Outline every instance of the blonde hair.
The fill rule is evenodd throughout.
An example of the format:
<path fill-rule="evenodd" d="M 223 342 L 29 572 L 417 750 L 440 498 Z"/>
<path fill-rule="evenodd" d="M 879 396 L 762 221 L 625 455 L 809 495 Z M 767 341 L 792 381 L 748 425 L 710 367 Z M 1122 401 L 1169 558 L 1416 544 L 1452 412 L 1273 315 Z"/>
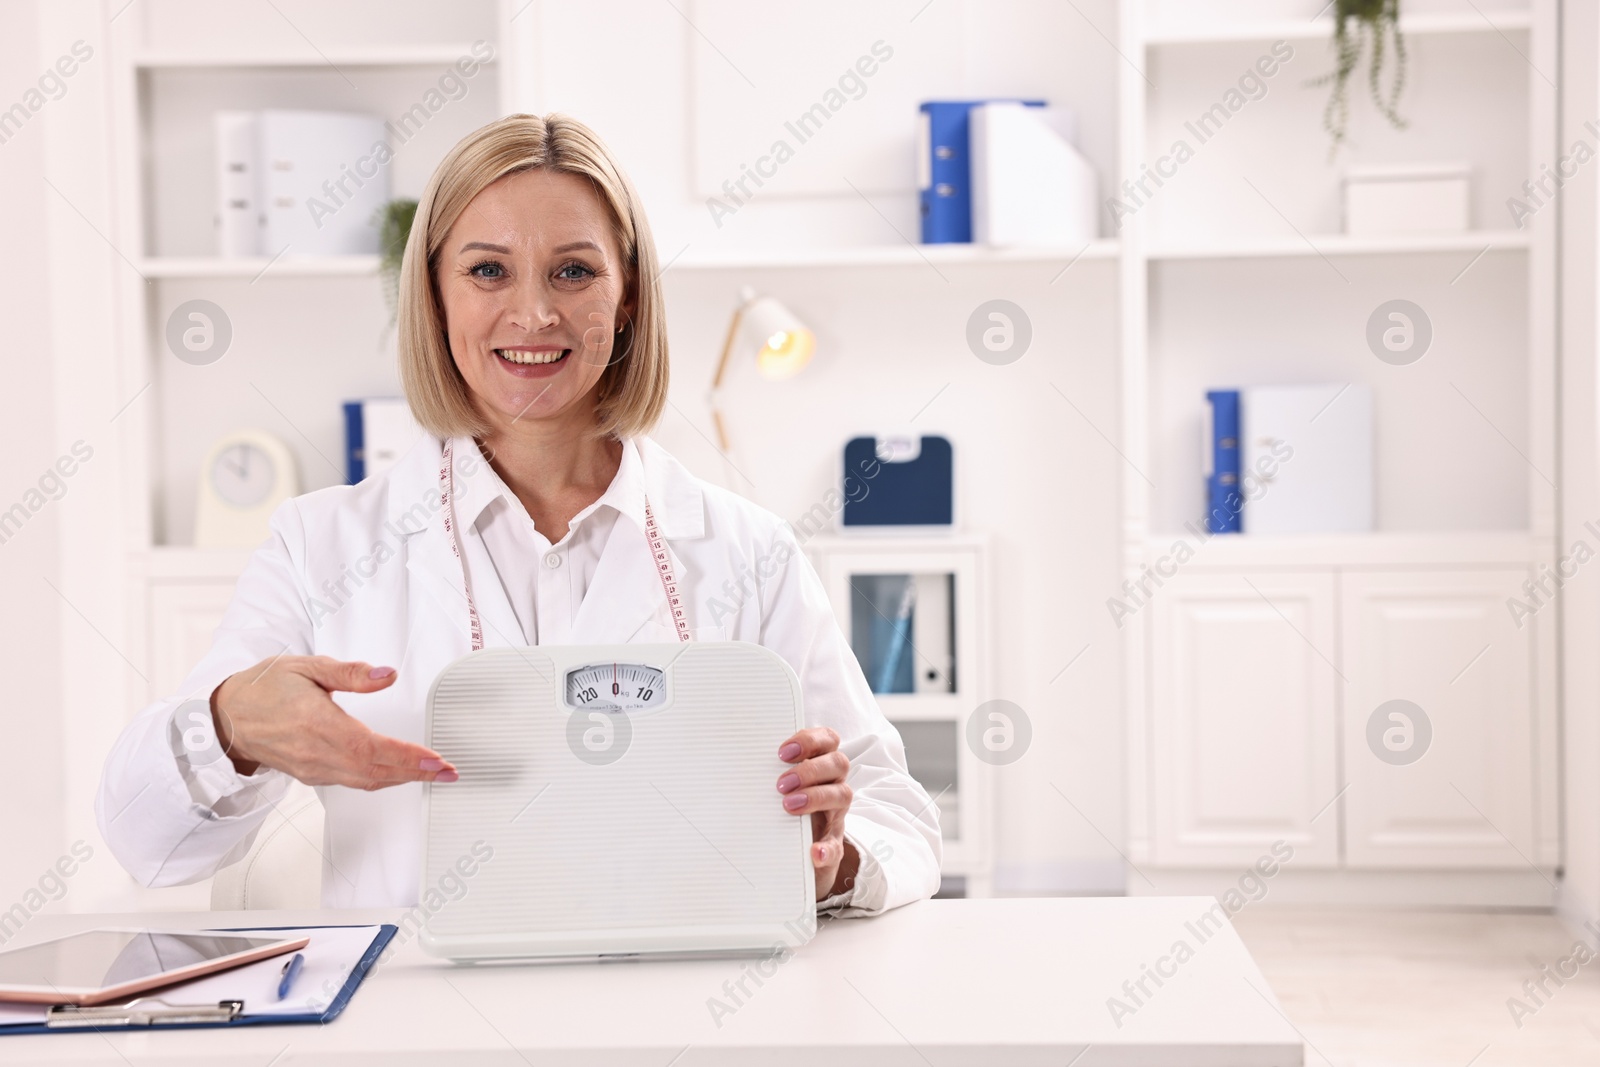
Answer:
<path fill-rule="evenodd" d="M 645 433 L 656 423 L 666 402 L 669 373 L 665 317 L 655 245 L 638 195 L 606 146 L 588 127 L 565 115 L 512 114 L 479 128 L 461 140 L 437 167 L 421 196 L 404 251 L 398 291 L 398 336 L 401 379 L 413 415 L 424 429 L 442 438 L 487 435 L 493 428 L 473 402 L 472 393 L 452 358 L 435 275 L 440 248 L 455 222 L 478 192 L 507 174 L 538 168 L 588 177 L 610 212 L 623 263 L 624 299 L 633 294 L 632 315 L 614 341 L 613 357 L 599 379 L 596 395 L 597 435 L 625 437 Z"/>

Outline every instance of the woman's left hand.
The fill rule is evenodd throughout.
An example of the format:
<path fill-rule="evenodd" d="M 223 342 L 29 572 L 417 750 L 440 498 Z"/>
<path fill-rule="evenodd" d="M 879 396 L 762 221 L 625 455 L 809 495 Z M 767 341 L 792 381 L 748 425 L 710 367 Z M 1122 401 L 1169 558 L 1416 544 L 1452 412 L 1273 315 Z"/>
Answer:
<path fill-rule="evenodd" d="M 778 751 L 780 759 L 793 765 L 778 778 L 777 787 L 785 810 L 796 815 L 810 815 L 812 822 L 811 856 L 816 878 L 816 896 L 818 900 L 849 890 L 853 885 L 859 866 L 859 858 L 854 847 L 844 839 L 845 816 L 852 800 L 852 789 L 846 782 L 850 759 L 838 750 L 839 736 L 832 728 L 818 727 L 801 730 L 785 741 Z"/>

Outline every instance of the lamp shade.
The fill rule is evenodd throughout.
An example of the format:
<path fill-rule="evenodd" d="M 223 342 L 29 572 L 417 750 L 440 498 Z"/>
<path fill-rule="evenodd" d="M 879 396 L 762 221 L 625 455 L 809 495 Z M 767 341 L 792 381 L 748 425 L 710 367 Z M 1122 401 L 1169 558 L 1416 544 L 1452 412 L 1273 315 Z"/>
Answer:
<path fill-rule="evenodd" d="M 759 296 L 749 301 L 743 309 L 740 342 L 746 352 L 754 349 L 760 374 L 770 379 L 785 379 L 797 374 L 809 363 L 815 348 L 815 336 L 794 313 L 773 297 Z"/>

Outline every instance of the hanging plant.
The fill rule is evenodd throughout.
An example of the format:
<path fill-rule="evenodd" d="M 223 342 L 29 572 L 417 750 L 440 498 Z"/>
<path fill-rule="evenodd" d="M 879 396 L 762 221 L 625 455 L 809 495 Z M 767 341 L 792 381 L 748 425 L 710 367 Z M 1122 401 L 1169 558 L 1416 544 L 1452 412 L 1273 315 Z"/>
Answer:
<path fill-rule="evenodd" d="M 384 287 L 384 291 L 393 324 L 397 313 L 399 278 L 405 248 L 419 202 L 413 199 L 397 199 L 387 202 L 379 211 L 380 260 L 379 269 Z"/>
<path fill-rule="evenodd" d="M 1333 88 L 1324 112 L 1324 125 L 1332 139 L 1330 157 L 1346 139 L 1349 105 L 1348 94 L 1349 80 L 1357 69 L 1364 51 L 1370 51 L 1368 81 L 1371 98 L 1380 113 L 1397 129 L 1405 129 L 1406 123 L 1395 110 L 1405 81 L 1406 59 L 1404 40 L 1399 28 L 1399 0 L 1335 0 L 1335 29 L 1333 42 L 1337 56 L 1336 69 L 1308 84 L 1315 86 L 1332 84 Z M 1394 55 L 1387 93 L 1382 88 L 1386 58 L 1391 51 Z"/>

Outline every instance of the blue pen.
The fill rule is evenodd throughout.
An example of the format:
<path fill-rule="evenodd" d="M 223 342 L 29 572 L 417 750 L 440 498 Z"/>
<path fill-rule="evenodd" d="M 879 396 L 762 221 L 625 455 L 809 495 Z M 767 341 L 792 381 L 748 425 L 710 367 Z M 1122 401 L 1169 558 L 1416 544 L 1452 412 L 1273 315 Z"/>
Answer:
<path fill-rule="evenodd" d="M 304 965 L 304 955 L 296 952 L 283 968 L 276 998 L 281 1001 L 286 997 L 295 979 Z"/>

